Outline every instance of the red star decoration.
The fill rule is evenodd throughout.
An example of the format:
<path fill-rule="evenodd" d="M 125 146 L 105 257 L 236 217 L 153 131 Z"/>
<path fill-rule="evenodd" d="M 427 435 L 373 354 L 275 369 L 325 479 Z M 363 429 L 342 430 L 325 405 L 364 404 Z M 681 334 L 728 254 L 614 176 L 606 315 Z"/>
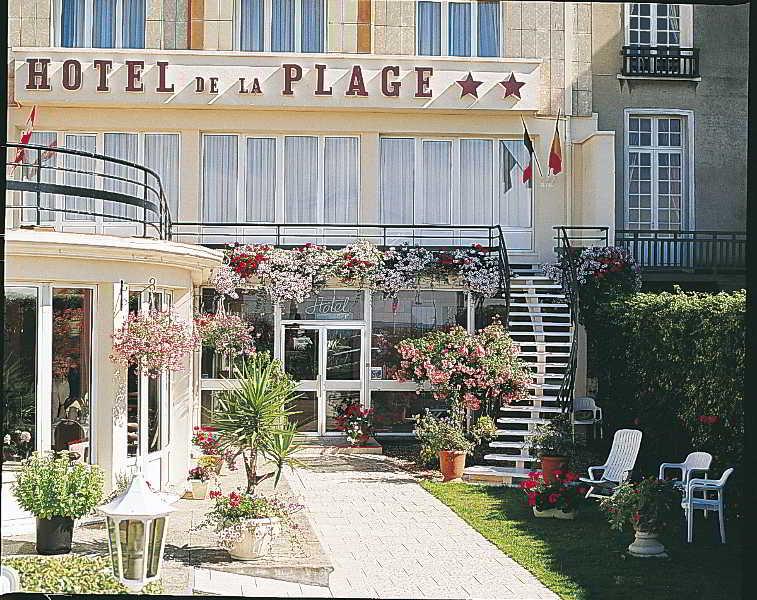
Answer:
<path fill-rule="evenodd" d="M 484 82 L 474 80 L 471 73 L 469 72 L 466 78 L 456 82 L 461 88 L 461 99 L 467 95 L 471 95 L 476 98 L 478 98 L 477 89 Z"/>
<path fill-rule="evenodd" d="M 520 82 L 516 81 L 514 73 L 511 73 L 510 77 L 500 82 L 500 83 L 505 89 L 504 99 L 512 95 L 513 96 L 520 100 L 521 99 L 520 92 L 520 88 L 524 86 L 526 82 Z"/>

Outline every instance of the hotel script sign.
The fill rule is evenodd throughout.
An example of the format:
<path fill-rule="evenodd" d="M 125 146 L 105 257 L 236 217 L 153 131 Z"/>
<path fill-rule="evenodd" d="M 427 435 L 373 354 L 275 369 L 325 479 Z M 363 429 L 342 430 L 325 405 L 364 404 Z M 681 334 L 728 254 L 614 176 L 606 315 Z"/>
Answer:
<path fill-rule="evenodd" d="M 252 55 L 217 53 L 136 53 L 129 51 L 31 49 L 14 52 L 16 97 L 20 102 L 96 106 L 126 106 L 169 105 L 173 107 L 213 107 L 234 106 L 320 108 L 381 108 L 535 110 L 538 97 L 540 60 L 474 59 L 463 60 L 432 57 L 391 57 L 328 55 Z"/>

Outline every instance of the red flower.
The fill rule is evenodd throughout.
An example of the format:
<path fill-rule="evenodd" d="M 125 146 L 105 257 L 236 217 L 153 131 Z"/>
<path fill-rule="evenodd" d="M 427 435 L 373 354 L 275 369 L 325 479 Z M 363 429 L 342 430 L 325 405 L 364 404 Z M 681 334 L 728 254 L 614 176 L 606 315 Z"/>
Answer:
<path fill-rule="evenodd" d="M 554 479 L 559 479 L 562 477 L 563 471 L 558 469 L 553 471 L 553 476 L 556 478 Z"/>
<path fill-rule="evenodd" d="M 209 496 L 212 500 L 213 499 L 217 498 L 223 495 L 222 494 L 220 491 L 216 490 L 212 490 L 211 492 L 210 490 Z"/>
<path fill-rule="evenodd" d="M 705 424 L 709 425 L 713 425 L 718 423 L 720 419 L 717 415 L 700 415 L 698 418 L 699 422 Z"/>
<path fill-rule="evenodd" d="M 536 493 L 532 492 L 528 494 L 528 505 L 533 507 L 536 503 Z"/>
<path fill-rule="evenodd" d="M 548 502 L 551 504 L 556 504 L 560 497 L 560 495 L 556 493 L 553 493 L 548 496 Z"/>
<path fill-rule="evenodd" d="M 578 480 L 578 475 L 575 473 L 571 472 L 567 472 L 565 476 L 566 481 L 569 482 L 573 482 L 577 480 Z"/>

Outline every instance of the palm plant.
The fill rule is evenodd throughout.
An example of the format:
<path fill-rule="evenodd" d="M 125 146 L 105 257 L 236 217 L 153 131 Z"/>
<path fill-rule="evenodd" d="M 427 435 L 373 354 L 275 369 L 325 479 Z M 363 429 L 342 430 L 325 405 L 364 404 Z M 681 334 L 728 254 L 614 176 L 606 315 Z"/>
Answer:
<path fill-rule="evenodd" d="M 247 477 L 247 493 L 252 494 L 259 483 L 275 475 L 274 485 L 278 484 L 284 465 L 294 466 L 297 462 L 293 455 L 300 449 L 295 440 L 297 426 L 288 419 L 296 413 L 291 407 L 297 396 L 295 392 L 296 384 L 283 370 L 280 362 L 271 359 L 268 353 L 260 352 L 254 354 L 235 368 L 235 375 L 239 382 L 239 388 L 224 391 L 220 394 L 218 404 L 212 420 L 219 437 L 219 443 L 221 451 L 230 450 L 235 453 L 235 458 L 242 455 Z M 259 475 L 257 471 L 259 455 L 274 464 L 276 470 Z"/>

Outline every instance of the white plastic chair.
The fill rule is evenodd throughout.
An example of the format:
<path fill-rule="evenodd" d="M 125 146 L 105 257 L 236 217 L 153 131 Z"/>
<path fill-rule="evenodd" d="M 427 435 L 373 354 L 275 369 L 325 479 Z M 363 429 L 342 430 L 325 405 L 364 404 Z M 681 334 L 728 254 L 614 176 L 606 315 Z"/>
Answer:
<path fill-rule="evenodd" d="M 689 481 L 694 473 L 704 474 L 704 478 L 707 478 L 709 469 L 712 461 L 712 455 L 706 452 L 692 452 L 686 458 L 683 463 L 661 463 L 659 471 L 659 479 L 665 479 L 665 472 L 668 470 L 677 470 L 681 472 L 681 480 L 674 480 L 674 483 L 685 491 Z"/>
<path fill-rule="evenodd" d="M 710 511 L 718 512 L 721 543 L 725 544 L 726 540 L 724 517 L 724 487 L 734 468 L 727 468 L 719 480 L 696 478 L 690 479 L 686 487 L 686 495 L 680 506 L 684 509 L 687 522 L 687 540 L 690 544 L 693 539 L 693 523 L 695 510 L 703 510 L 705 515 Z M 697 491 L 702 491 L 705 497 L 699 498 L 693 494 Z M 716 494 L 716 498 L 707 498 L 708 492 Z"/>
<path fill-rule="evenodd" d="M 591 425 L 595 426 L 599 424 L 600 437 L 603 437 L 602 420 L 603 422 L 602 409 L 597 406 L 594 398 L 586 396 L 587 397 L 575 397 L 573 403 L 573 425 Z M 592 417 L 587 419 L 580 419 L 576 417 L 578 412 L 592 411 Z"/>
<path fill-rule="evenodd" d="M 618 485 L 626 480 L 634 467 L 640 446 L 642 435 L 642 431 L 629 429 L 622 429 L 615 432 L 611 449 L 607 459 L 604 465 L 588 467 L 589 478 L 580 478 L 580 482 L 589 483 L 590 487 L 585 497 L 603 498 L 607 495 L 593 493 L 597 486 L 612 492 Z M 596 471 L 602 471 L 600 476 L 595 475 Z"/>

